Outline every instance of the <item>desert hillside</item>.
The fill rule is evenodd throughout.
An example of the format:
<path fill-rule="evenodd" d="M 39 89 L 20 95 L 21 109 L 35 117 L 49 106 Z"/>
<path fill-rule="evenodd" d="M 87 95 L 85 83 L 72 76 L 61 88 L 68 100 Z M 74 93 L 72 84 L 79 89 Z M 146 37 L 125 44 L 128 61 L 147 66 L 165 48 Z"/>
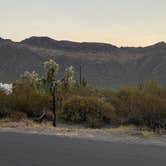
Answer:
<path fill-rule="evenodd" d="M 67 41 L 59 41 L 46 37 L 32 37 L 19 42 L 14 42 L 10 40 L 7 40 L 0 38 L 0 79 L 3 81 L 10 81 L 18 78 L 21 73 L 26 70 L 30 71 L 35 70 L 40 73 L 42 73 L 42 64 L 45 60 L 52 59 L 56 60 L 60 65 L 60 76 L 66 66 L 73 65 L 76 69 L 76 78 L 78 75 L 79 66 L 83 65 L 84 70 L 84 74 L 89 83 L 98 87 L 110 88 L 119 86 L 132 84 L 136 84 L 144 80 L 154 80 L 158 81 L 162 85 L 166 85 L 166 43 L 162 42 L 146 47 L 118 47 L 110 44 L 100 43 L 90 43 L 86 42 L 82 43 Z"/>

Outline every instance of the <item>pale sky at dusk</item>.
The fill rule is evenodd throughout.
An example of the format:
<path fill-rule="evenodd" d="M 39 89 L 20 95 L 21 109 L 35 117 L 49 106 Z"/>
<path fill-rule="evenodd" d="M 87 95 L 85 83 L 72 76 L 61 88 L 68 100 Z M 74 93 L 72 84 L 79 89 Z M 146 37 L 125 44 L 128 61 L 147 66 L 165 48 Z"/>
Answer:
<path fill-rule="evenodd" d="M 161 41 L 166 41 L 166 0 L 0 0 L 0 37 L 9 38 L 15 41 L 19 41 L 31 36 L 47 36 L 59 40 L 63 40 L 103 42 L 111 43 L 120 46 L 140 46 L 149 45 Z"/>

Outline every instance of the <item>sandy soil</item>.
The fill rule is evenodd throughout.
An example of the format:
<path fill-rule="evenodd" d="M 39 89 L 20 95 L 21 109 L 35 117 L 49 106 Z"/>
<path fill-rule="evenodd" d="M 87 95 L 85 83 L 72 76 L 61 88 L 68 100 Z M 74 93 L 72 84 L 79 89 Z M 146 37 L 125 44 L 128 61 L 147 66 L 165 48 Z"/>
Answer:
<path fill-rule="evenodd" d="M 166 135 L 161 135 L 150 132 L 146 130 L 141 130 L 133 126 L 128 126 L 126 127 L 124 126 L 116 128 L 110 128 L 110 127 L 99 129 L 91 129 L 76 125 L 72 125 L 58 124 L 56 128 L 52 127 L 51 123 L 46 122 L 40 123 L 42 124 L 35 123 L 31 121 L 25 120 L 19 122 L 15 122 L 8 119 L 4 120 L 0 120 L 0 131 L 3 132 L 15 132 L 24 133 L 39 134 L 50 135 L 63 136 L 79 138 L 84 138 L 92 140 L 99 140 L 104 141 L 119 142 L 131 144 L 133 143 L 140 144 L 151 145 L 166 146 Z"/>

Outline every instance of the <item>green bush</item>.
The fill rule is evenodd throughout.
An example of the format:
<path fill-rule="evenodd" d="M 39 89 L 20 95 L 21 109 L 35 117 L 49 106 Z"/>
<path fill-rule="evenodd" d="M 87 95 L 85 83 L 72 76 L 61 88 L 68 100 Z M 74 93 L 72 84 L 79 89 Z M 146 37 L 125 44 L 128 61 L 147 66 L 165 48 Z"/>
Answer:
<path fill-rule="evenodd" d="M 88 97 L 72 96 L 71 98 L 66 101 L 64 105 L 63 110 L 61 113 L 61 117 L 64 121 L 74 123 L 84 123 L 89 126 L 87 127 L 92 127 L 97 128 L 95 127 L 100 127 L 106 123 L 110 122 L 113 119 L 114 115 L 114 110 L 113 106 L 105 102 L 98 98 L 92 97 Z"/>
<path fill-rule="evenodd" d="M 24 115 L 20 113 L 24 113 L 29 117 L 35 117 L 40 115 L 44 112 L 42 111 L 49 111 L 50 109 L 50 96 L 44 93 L 42 93 L 35 91 L 31 89 L 25 88 L 27 89 L 18 89 L 13 92 L 13 94 L 7 95 L 1 90 L 0 93 L 0 118 L 10 117 L 10 116 L 14 118 L 14 114 L 19 117 L 22 115 L 24 116 Z"/>
<path fill-rule="evenodd" d="M 12 108 L 10 106 L 11 98 L 9 94 L 9 96 L 4 93 L 6 92 L 0 89 L 0 118 L 5 118 L 12 112 Z"/>
<path fill-rule="evenodd" d="M 158 85 L 153 82 L 149 82 L 149 83 L 139 85 L 138 87 L 128 87 L 120 89 L 115 93 L 110 93 L 110 95 L 105 96 L 107 101 L 107 102 L 111 102 L 115 109 L 117 119 L 116 122 L 122 125 L 134 124 L 139 126 L 144 125 L 149 127 L 156 121 L 165 121 L 166 123 L 166 93 L 165 88 L 162 88 Z"/>
<path fill-rule="evenodd" d="M 66 122 L 81 124 L 85 124 L 89 127 L 100 127 L 106 124 L 120 125 L 125 125 L 132 124 L 140 126 L 143 125 L 150 127 L 156 122 L 166 122 L 166 88 L 159 86 L 156 82 L 150 81 L 141 84 L 135 87 L 127 87 L 119 89 L 109 90 L 103 90 L 87 87 L 74 87 L 67 90 L 59 87 L 56 93 L 58 113 L 58 118 Z M 51 96 L 45 91 L 39 87 L 36 89 L 30 86 L 22 84 L 17 84 L 14 87 L 13 93 L 7 96 L 4 91 L 0 89 L 0 118 L 4 118 L 8 117 L 17 121 L 17 120 L 28 117 L 36 117 L 41 115 L 45 111 L 47 120 L 53 120 L 53 115 L 51 111 Z"/>
<path fill-rule="evenodd" d="M 28 91 L 21 91 L 23 90 L 18 91 L 18 90 L 12 94 L 12 101 L 11 106 L 14 111 L 18 111 L 26 113 L 28 117 L 35 117 L 40 115 L 45 111 L 49 110 L 50 104 L 50 97 L 47 95 L 46 94 L 31 90 L 30 88 Z"/>

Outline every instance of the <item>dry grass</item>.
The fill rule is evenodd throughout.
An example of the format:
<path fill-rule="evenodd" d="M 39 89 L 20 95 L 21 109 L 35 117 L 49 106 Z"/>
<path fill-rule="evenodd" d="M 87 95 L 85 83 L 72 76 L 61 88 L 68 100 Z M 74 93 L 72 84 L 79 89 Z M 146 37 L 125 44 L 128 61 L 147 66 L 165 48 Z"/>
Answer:
<path fill-rule="evenodd" d="M 139 129 L 135 126 L 133 125 L 129 125 L 127 126 L 120 126 L 116 128 L 112 128 L 109 130 L 114 131 L 125 131 L 123 132 L 128 131 L 135 130 Z"/>
<path fill-rule="evenodd" d="M 147 130 L 143 131 L 142 132 L 143 136 L 146 137 L 150 137 L 155 135 L 155 133 L 151 131 L 145 131 Z"/>
<path fill-rule="evenodd" d="M 115 128 L 111 128 L 95 129 L 85 128 L 81 126 L 71 126 L 63 124 L 58 124 L 57 128 L 52 127 L 52 124 L 48 122 L 44 122 L 40 124 L 29 120 L 23 120 L 18 122 L 12 121 L 10 120 L 12 119 L 3 119 L 5 120 L 0 120 L 0 130 L 3 131 L 11 131 L 26 132 L 42 134 L 49 135 L 56 135 L 73 137 L 74 136 L 84 137 L 91 138 L 98 138 L 96 137 L 112 139 L 113 138 L 122 138 L 128 140 L 133 140 L 131 141 L 141 138 L 149 138 L 155 135 L 153 134 L 155 133 L 145 130 L 141 130 L 134 126 L 122 126 Z"/>

